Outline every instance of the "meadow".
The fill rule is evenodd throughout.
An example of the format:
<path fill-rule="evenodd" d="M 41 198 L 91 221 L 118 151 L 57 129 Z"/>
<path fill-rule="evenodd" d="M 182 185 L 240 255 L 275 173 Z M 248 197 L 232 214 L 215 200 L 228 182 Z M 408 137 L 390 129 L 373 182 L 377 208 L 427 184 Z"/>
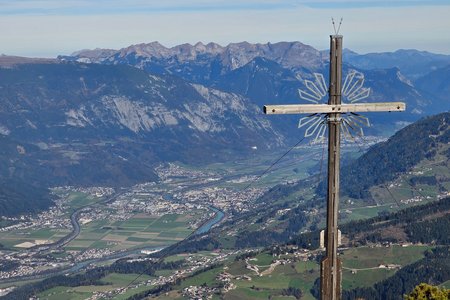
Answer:
<path fill-rule="evenodd" d="M 298 261 L 276 266 L 273 271 L 261 276 L 257 275 L 254 271 L 248 269 L 244 260 L 230 260 L 223 265 L 186 279 L 180 286 L 174 288 L 179 291 L 183 288 L 192 285 L 206 285 L 212 287 L 220 285 L 215 276 L 224 271 L 232 275 L 232 282 L 237 287 L 223 295 L 224 299 L 267 299 L 270 295 L 271 299 L 295 299 L 291 297 L 282 296 L 282 290 L 290 287 L 302 289 L 304 300 L 315 300 L 310 291 L 320 274 L 319 264 L 315 260 Z M 343 264 L 343 289 L 350 289 L 356 287 L 371 286 L 377 282 L 393 275 L 399 268 L 395 268 L 390 270 L 379 268 L 379 265 L 395 264 L 403 267 L 420 259 L 424 256 L 424 252 L 431 247 L 414 245 L 406 247 L 397 246 L 385 247 L 361 247 L 345 250 L 341 256 Z M 261 266 L 260 271 L 266 270 L 268 266 L 275 258 L 264 251 L 248 261 L 253 265 Z M 351 272 L 352 268 L 357 272 Z M 249 276 L 246 278 L 242 275 Z"/>

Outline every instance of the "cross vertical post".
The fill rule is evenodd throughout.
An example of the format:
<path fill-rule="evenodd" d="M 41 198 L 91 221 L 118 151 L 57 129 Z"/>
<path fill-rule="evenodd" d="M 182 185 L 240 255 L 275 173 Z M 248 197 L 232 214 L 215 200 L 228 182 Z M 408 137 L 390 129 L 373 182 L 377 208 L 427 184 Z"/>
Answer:
<path fill-rule="evenodd" d="M 358 126 L 354 119 L 357 112 L 383 112 L 403 111 L 407 108 L 404 102 L 363 103 L 354 103 L 364 98 L 363 94 L 369 94 L 369 90 L 358 90 L 361 86 L 355 88 L 358 84 L 362 85 L 363 80 L 359 79 L 357 83 L 349 84 L 346 79 L 342 89 L 342 35 L 330 35 L 330 77 L 328 91 L 329 98 L 327 104 L 320 104 L 315 100 L 320 100 L 319 96 L 326 95 L 325 90 L 322 94 L 319 88 L 309 89 L 312 93 L 306 93 L 309 97 L 309 101 L 318 104 L 271 105 L 264 105 L 264 114 L 310 114 L 314 116 L 319 114 L 326 115 L 328 130 L 328 175 L 327 198 L 327 217 L 325 233 L 325 256 L 321 263 L 321 278 L 320 292 L 322 300 L 341 300 L 341 262 L 337 255 L 339 236 L 338 225 L 339 207 L 339 193 L 340 189 L 339 182 L 341 128 L 348 133 L 348 127 Z M 306 121 L 305 124 L 313 124 L 305 131 L 305 137 L 313 135 L 315 131 L 319 137 L 323 131 L 316 128 L 321 125 L 317 120 Z M 342 93 L 347 93 L 347 97 L 350 103 L 342 103 L 341 99 Z M 310 81 L 305 81 L 306 85 L 313 83 Z M 301 118 L 299 125 L 303 123 Z"/>
<path fill-rule="evenodd" d="M 321 299 L 340 299 L 341 291 L 341 264 L 340 260 L 337 256 L 338 240 L 338 228 L 337 224 L 338 216 L 339 192 L 340 148 L 340 136 L 341 114 L 340 112 L 328 114 L 328 177 L 327 200 L 327 218 L 325 234 L 325 241 L 326 255 L 321 263 L 321 283 L 320 287 L 321 295 Z M 329 96 L 328 105 L 341 105 L 342 60 L 342 36 L 335 35 L 330 37 L 330 73 Z"/>

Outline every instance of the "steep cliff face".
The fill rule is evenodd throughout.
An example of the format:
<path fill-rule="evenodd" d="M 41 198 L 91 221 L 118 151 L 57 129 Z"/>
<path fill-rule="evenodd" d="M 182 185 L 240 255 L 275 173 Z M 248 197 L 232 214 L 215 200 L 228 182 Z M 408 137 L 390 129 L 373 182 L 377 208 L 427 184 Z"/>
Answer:
<path fill-rule="evenodd" d="M 318 72 L 328 76 L 328 51 L 320 51 L 299 42 L 287 42 L 260 44 L 251 44 L 246 42 L 229 44 L 225 47 L 212 43 L 205 45 L 201 43 L 194 45 L 185 44 L 169 48 L 155 42 L 147 44 L 134 45 L 117 51 L 106 58 L 101 50 L 95 58 L 90 51 L 80 52 L 73 56 L 63 58 L 74 60 L 88 60 L 104 64 L 125 64 L 137 67 L 151 73 L 162 74 L 171 74 L 185 80 L 245 96 L 259 106 L 269 103 L 276 104 L 301 103 L 298 93 L 299 88 L 304 88 L 304 79 L 314 79 L 312 73 Z M 355 69 L 365 74 L 365 87 L 370 87 L 372 92 L 367 101 L 405 101 L 408 108 L 405 113 L 393 115 L 379 114 L 371 115 L 371 121 L 375 126 L 367 131 L 376 134 L 393 131 L 424 116 L 442 111 L 442 101 L 434 100 L 427 90 L 416 88 L 416 83 L 411 80 L 433 68 L 436 64 L 450 62 L 450 57 L 411 50 L 403 50 L 390 53 L 360 55 L 345 49 L 343 76 Z M 284 119 L 273 117 L 272 124 L 279 130 L 285 131 L 287 136 L 297 135 L 296 124 L 298 118 L 284 115 Z M 406 77 L 403 70 L 407 72 Z"/>
<path fill-rule="evenodd" d="M 297 141 L 302 134 L 297 128 L 298 116 L 264 116 L 260 110 L 263 104 L 303 103 L 298 94 L 298 88 L 305 89 L 303 79 L 312 79 L 314 71 L 327 75 L 328 53 L 298 42 L 269 43 L 265 44 L 235 43 L 224 47 L 213 43 L 184 44 L 170 48 L 154 43 L 135 45 L 120 50 L 106 49 L 85 50 L 56 59 L 34 59 L 0 56 L 0 135 L 11 140 L 24 153 L 11 160 L 11 153 L 2 153 L 5 173 L 0 174 L 4 180 L 31 182 L 38 187 L 67 184 L 82 185 L 124 185 L 158 179 L 153 170 L 155 165 L 162 161 L 179 161 L 196 164 L 245 156 L 255 146 L 262 151 Z M 375 129 L 369 133 L 391 132 L 426 115 L 449 109 L 444 77 L 449 68 L 443 68 L 419 78 L 424 73 L 448 61 L 448 57 L 414 51 L 362 56 L 350 51 L 344 51 L 344 75 L 354 69 L 362 70 L 366 77 L 364 85 L 373 91 L 367 101 L 406 101 L 408 110 L 401 114 L 368 114 Z M 422 60 L 409 65 L 411 58 Z"/>
<path fill-rule="evenodd" d="M 178 160 L 194 163 L 205 162 L 232 154 L 245 155 L 255 145 L 262 149 L 281 145 L 284 139 L 261 114 L 260 108 L 241 96 L 186 82 L 176 77 L 151 75 L 138 69 L 126 66 L 108 66 L 95 64 L 62 63 L 58 64 L 24 64 L 0 70 L 1 133 L 15 140 L 37 145 L 41 148 L 38 156 L 54 169 L 54 173 L 60 174 L 60 178 L 47 178 L 51 184 L 93 184 L 97 182 L 113 184 L 127 184 L 145 179 L 156 179 L 152 167 L 162 160 Z M 77 174 L 95 171 L 96 176 L 86 173 L 78 179 Z M 108 169 L 115 174 L 108 176 Z"/>

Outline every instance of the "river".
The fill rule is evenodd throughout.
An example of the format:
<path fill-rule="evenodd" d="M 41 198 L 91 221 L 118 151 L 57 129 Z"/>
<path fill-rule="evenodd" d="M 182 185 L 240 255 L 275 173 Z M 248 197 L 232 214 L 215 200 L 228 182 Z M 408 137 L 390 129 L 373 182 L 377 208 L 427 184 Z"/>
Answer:
<path fill-rule="evenodd" d="M 219 209 L 215 207 L 210 206 L 209 208 L 213 211 L 215 212 L 215 214 L 213 218 L 207 221 L 194 232 L 194 234 L 202 234 L 208 232 L 211 228 L 211 227 L 220 222 L 224 218 L 225 214 L 224 212 Z"/>
<path fill-rule="evenodd" d="M 139 254 L 144 250 L 155 250 L 159 251 L 165 248 L 163 247 L 142 247 L 114 253 L 100 258 L 83 261 L 75 263 L 74 265 L 54 270 L 50 272 L 42 274 L 38 274 L 29 276 L 18 277 L 2 280 L 1 283 L 13 283 L 18 281 L 31 280 L 42 279 L 52 275 L 58 275 L 77 272 L 89 265 L 102 262 L 113 259 L 118 259 L 126 257 L 131 255 L 135 255 Z M 215 207 L 210 206 L 209 209 L 215 212 L 215 215 L 209 220 L 204 223 L 191 234 L 182 241 L 177 242 L 180 243 L 193 235 L 202 234 L 206 233 L 215 225 L 222 221 L 225 216 L 225 213 L 219 209 Z M 75 217 L 76 223 L 79 223 Z"/>

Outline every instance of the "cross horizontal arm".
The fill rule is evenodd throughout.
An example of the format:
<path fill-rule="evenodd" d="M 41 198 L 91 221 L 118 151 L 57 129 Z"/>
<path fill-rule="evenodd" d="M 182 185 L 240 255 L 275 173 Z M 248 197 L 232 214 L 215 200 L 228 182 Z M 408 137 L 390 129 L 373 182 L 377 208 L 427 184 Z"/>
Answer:
<path fill-rule="evenodd" d="M 361 112 L 365 112 L 404 111 L 406 108 L 406 104 L 402 102 L 387 102 L 383 103 L 368 103 L 346 104 L 332 104 L 334 105 L 326 104 L 316 104 L 282 105 L 265 105 L 263 109 L 265 114 L 302 114 L 325 113 L 338 113 Z"/>

